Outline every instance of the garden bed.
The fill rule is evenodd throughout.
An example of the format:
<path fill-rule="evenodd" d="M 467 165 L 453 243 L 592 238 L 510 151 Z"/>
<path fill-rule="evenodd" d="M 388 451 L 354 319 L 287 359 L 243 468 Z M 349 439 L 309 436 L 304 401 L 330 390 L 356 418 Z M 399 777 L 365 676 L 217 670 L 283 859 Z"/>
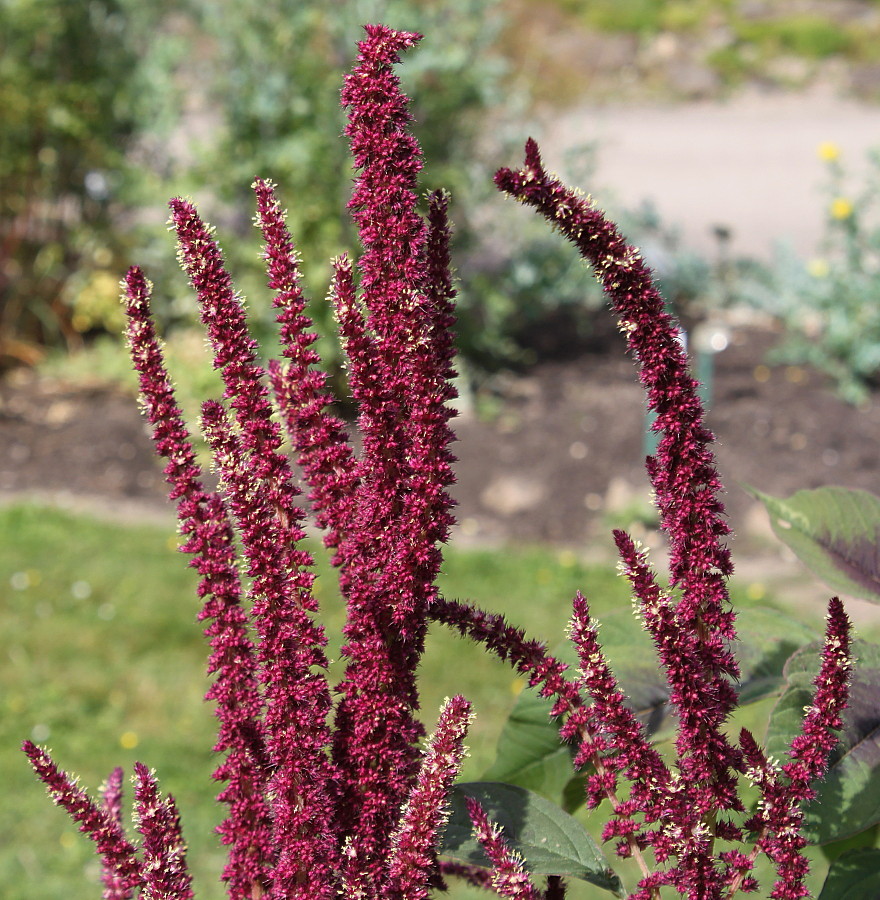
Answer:
<path fill-rule="evenodd" d="M 458 540 L 473 542 L 548 542 L 583 551 L 613 524 L 629 525 L 634 520 L 650 529 L 647 481 L 642 468 L 645 426 L 642 395 L 633 367 L 618 344 L 613 352 L 584 354 L 570 361 L 545 363 L 524 374 L 498 378 L 464 408 L 456 423 Z M 841 402 L 823 378 L 807 368 L 765 365 L 766 353 L 776 339 L 772 331 L 746 330 L 735 333 L 730 347 L 718 356 L 709 420 L 718 440 L 717 450 L 731 523 L 745 550 L 751 538 L 767 532 L 758 507 L 740 485 L 748 483 L 770 494 L 787 495 L 799 489 L 830 484 L 880 491 L 880 403 L 875 399 L 858 409 Z M 164 482 L 134 398 L 119 389 L 103 385 L 81 386 L 41 378 L 22 370 L 0 382 L 0 494 L 7 496 L 34 495 L 130 517 L 160 514 L 166 508 Z"/>

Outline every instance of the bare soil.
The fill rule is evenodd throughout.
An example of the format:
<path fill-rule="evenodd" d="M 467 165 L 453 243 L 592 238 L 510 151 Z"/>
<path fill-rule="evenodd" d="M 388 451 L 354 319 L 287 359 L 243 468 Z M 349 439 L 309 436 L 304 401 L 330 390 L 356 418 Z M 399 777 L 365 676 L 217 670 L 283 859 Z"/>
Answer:
<path fill-rule="evenodd" d="M 662 552 L 662 542 L 651 521 L 650 494 L 644 470 L 645 415 L 634 364 L 625 355 L 618 335 L 606 352 L 583 353 L 570 360 L 543 364 L 528 373 L 496 379 L 492 392 L 465 406 L 457 420 L 457 519 L 454 541 L 461 545 L 516 545 L 525 542 L 549 543 L 586 559 L 610 559 L 610 527 L 626 527 Z M 834 484 L 880 492 L 880 395 L 858 408 L 842 403 L 822 376 L 806 368 L 765 365 L 766 353 L 778 337 L 770 330 L 735 331 L 730 347 L 718 356 L 708 421 L 715 434 L 718 463 L 727 492 L 724 500 L 735 537 L 733 547 L 739 577 L 794 607 L 822 608 L 829 594 L 771 534 L 764 510 L 742 487 L 746 484 L 782 497 L 801 489 Z M 0 502 L 28 497 L 124 521 L 161 521 L 173 528 L 173 511 L 166 499 L 163 477 L 135 398 L 111 386 L 84 387 L 43 379 L 25 369 L 0 381 Z M 852 600 L 848 607 L 858 622 L 878 623 L 880 609 Z"/>
<path fill-rule="evenodd" d="M 545 363 L 524 374 L 500 377 L 456 418 L 458 537 L 488 541 L 546 542 L 581 549 L 606 530 L 609 520 L 646 519 L 648 489 L 643 467 L 645 431 L 643 400 L 634 365 L 617 339 L 608 352 L 582 354 L 568 361 Z M 728 492 L 725 501 L 733 529 L 745 538 L 761 532 L 753 500 L 740 485 L 749 484 L 771 494 L 787 495 L 799 489 L 834 484 L 880 491 L 880 398 L 858 408 L 842 403 L 822 376 L 806 368 L 764 365 L 766 353 L 776 339 L 772 332 L 752 329 L 736 332 L 729 348 L 718 355 L 708 420 L 717 437 L 717 457 Z M 164 509 L 165 485 L 135 398 L 112 386 L 83 387 L 42 378 L 21 370 L 0 382 L 0 492 L 7 496 L 29 493 L 57 499 L 94 498 L 111 514 L 135 503 L 146 511 Z"/>

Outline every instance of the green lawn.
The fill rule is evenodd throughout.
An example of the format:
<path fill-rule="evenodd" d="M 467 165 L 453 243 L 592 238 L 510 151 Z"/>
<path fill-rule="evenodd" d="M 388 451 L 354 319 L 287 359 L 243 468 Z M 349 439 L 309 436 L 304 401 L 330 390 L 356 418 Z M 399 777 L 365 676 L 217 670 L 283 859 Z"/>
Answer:
<path fill-rule="evenodd" d="M 22 506 L 0 509 L 0 621 L 5 647 L 0 698 L 5 710 L 0 723 L 0 777 L 7 793 L 0 809 L 0 878 L 7 900 L 64 897 L 69 900 L 99 897 L 98 868 L 89 843 L 46 797 L 18 747 L 26 737 L 51 747 L 60 765 L 79 775 L 85 788 L 95 789 L 115 764 L 130 768 L 138 758 L 157 770 L 162 788 L 174 794 L 180 805 L 198 897 L 208 900 L 225 896 L 217 880 L 224 857 L 212 832 L 221 812 L 212 799 L 212 710 L 203 700 L 206 646 L 196 619 L 195 574 L 175 550 L 177 539 L 171 528 L 122 526 L 46 508 Z M 447 596 L 473 599 L 554 645 L 563 637 L 572 595 L 578 587 L 588 596 L 598 616 L 629 608 L 628 588 L 612 567 L 582 566 L 572 554 L 542 548 L 448 552 L 441 586 Z M 440 626 L 432 633 L 421 670 L 424 716 L 429 729 L 444 697 L 460 691 L 474 701 L 477 717 L 471 732 L 464 779 L 475 779 L 493 762 L 496 737 L 521 685 L 509 668 Z M 343 614 L 331 573 L 322 558 L 317 586 L 334 656 L 338 651 Z M 571 896 L 596 897 L 599 893 L 586 887 Z"/>

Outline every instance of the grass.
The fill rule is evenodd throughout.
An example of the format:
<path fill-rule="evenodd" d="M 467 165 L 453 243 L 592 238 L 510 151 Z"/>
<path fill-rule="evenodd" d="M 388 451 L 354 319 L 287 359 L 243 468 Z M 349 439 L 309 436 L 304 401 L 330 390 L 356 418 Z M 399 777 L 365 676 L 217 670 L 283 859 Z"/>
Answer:
<path fill-rule="evenodd" d="M 0 772 L 7 799 L 0 809 L 0 878 L 8 900 L 63 896 L 71 900 L 97 897 L 98 868 L 90 844 L 46 798 L 18 747 L 25 737 L 50 746 L 63 767 L 80 775 L 84 786 L 94 791 L 115 764 L 130 769 L 137 758 L 157 769 L 162 789 L 174 794 L 180 805 L 198 897 L 211 900 L 225 895 L 217 880 L 224 858 L 212 831 L 221 814 L 213 799 L 211 742 L 214 730 L 211 707 L 203 702 L 206 647 L 197 621 L 196 575 L 176 552 L 176 537 L 170 528 L 110 524 L 49 508 L 25 505 L 0 509 L 0 626 L 4 635 L 5 662 L 0 671 L 0 701 L 6 706 L 0 721 Z M 611 566 L 584 566 L 570 553 L 541 548 L 448 552 L 441 585 L 447 596 L 471 598 L 553 644 L 562 638 L 576 588 L 587 593 L 599 617 L 629 607 L 628 590 Z M 424 719 L 430 728 L 443 698 L 459 691 L 474 701 L 477 717 L 468 742 L 472 752 L 462 777 L 474 780 L 493 762 L 495 740 L 522 684 L 505 666 L 444 628 L 431 635 L 421 670 Z M 319 553 L 318 589 L 333 654 L 337 654 L 343 613 L 325 557 Z"/>
<path fill-rule="evenodd" d="M 211 707 L 203 702 L 206 648 L 197 620 L 196 575 L 176 552 L 176 537 L 170 528 L 133 526 L 122 527 L 48 508 L 20 506 L 0 509 L 0 622 L 5 638 L 5 662 L 0 673 L 0 696 L 5 707 L 0 726 L 0 771 L 8 800 L 0 809 L 0 877 L 7 899 L 65 896 L 70 900 L 96 896 L 98 871 L 90 844 L 45 796 L 18 747 L 25 737 L 50 746 L 62 767 L 79 775 L 85 788 L 95 790 L 115 764 L 130 768 L 138 758 L 157 770 L 163 790 L 173 792 L 180 805 L 199 897 L 211 900 L 224 895 L 216 880 L 224 858 L 211 832 L 219 817 L 210 775 L 215 762 L 210 751 L 214 729 Z M 450 553 L 442 581 L 449 596 L 472 597 L 554 642 L 562 637 L 571 597 L 578 586 L 590 585 L 603 609 L 628 602 L 624 585 L 610 568 L 585 568 L 568 556 L 536 549 L 513 553 L 489 552 Z M 521 685 L 508 669 L 446 629 L 438 628 L 422 666 L 424 717 L 429 728 L 444 697 L 460 691 L 473 700 L 477 712 L 465 778 L 476 778 L 494 761 L 494 741 Z M 343 615 L 325 559 L 319 559 L 318 589 L 334 654 L 338 651 Z"/>

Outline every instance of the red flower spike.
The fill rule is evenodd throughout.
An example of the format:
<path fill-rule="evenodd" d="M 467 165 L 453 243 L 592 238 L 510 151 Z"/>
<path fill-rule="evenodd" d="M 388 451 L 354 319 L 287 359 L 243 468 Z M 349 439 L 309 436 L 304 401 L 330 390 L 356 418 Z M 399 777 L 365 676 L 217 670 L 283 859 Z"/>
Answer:
<path fill-rule="evenodd" d="M 452 482 L 448 401 L 454 394 L 446 381 L 451 373 L 451 345 L 433 339 L 447 325 L 451 292 L 448 273 L 443 274 L 447 230 L 441 202 L 434 201 L 430 226 L 417 213 L 417 176 L 423 164 L 417 142 L 409 133 L 408 102 L 392 69 L 401 52 L 416 44 L 420 36 L 368 25 L 355 69 L 346 79 L 341 98 L 349 113 L 347 133 L 358 173 L 350 206 L 365 250 L 359 262 L 360 296 L 356 297 L 349 268 L 339 263 L 332 293 L 349 362 L 349 385 L 359 408 L 358 424 L 364 445 L 352 477 L 354 486 L 343 510 L 346 520 L 337 555 L 341 570 L 340 584 L 349 609 L 343 652 L 348 662 L 337 711 L 333 757 L 344 778 L 342 809 L 344 830 L 352 835 L 346 879 L 348 891 L 382 882 L 383 849 L 417 771 L 416 745 L 424 730 L 414 715 L 419 703 L 414 673 L 423 648 L 427 613 L 437 594 L 433 585 L 441 563 L 436 544 L 446 540 L 452 519 L 446 487 Z"/>
<path fill-rule="evenodd" d="M 137 858 L 135 848 L 127 839 L 114 811 L 100 807 L 92 801 L 84 791 L 77 786 L 76 779 L 58 769 L 47 752 L 30 741 L 24 741 L 22 748 L 29 759 L 36 773 L 46 786 L 54 803 L 63 808 L 73 820 L 79 824 L 80 831 L 93 840 L 105 871 L 112 872 L 122 896 L 130 896 L 133 891 L 145 885 L 145 872 Z"/>
<path fill-rule="evenodd" d="M 288 433 L 305 479 L 312 489 L 309 495 L 320 528 L 326 529 L 325 542 L 328 547 L 339 547 L 347 520 L 346 509 L 355 481 L 353 453 L 341 421 L 327 411 L 332 399 L 326 388 L 326 375 L 315 366 L 321 361 L 312 346 L 317 337 L 311 321 L 305 314 L 305 301 L 300 285 L 299 261 L 272 184 L 258 179 L 254 185 L 258 206 L 258 222 L 263 233 L 268 271 L 268 285 L 275 293 L 273 304 L 279 311 L 277 316 L 284 355 L 290 362 L 284 368 L 277 362 L 270 362 L 269 371 L 274 393 L 283 414 Z M 343 271 L 351 272 L 343 259 L 335 263 L 337 283 Z"/>
<path fill-rule="evenodd" d="M 122 815 L 122 783 L 124 774 L 121 767 L 116 767 L 112 771 L 101 791 L 101 807 L 118 827 L 120 832 L 123 832 Z M 113 866 L 108 865 L 107 861 L 102 858 L 102 866 L 101 879 L 105 889 L 102 894 L 103 900 L 129 900 L 133 895 L 132 888 Z"/>
<path fill-rule="evenodd" d="M 197 594 L 205 600 L 199 619 L 208 622 L 205 631 L 212 649 L 207 672 L 216 676 L 205 698 L 215 701 L 219 732 L 214 751 L 228 754 L 213 776 L 227 785 L 217 798 L 229 806 L 229 816 L 218 828 L 224 843 L 231 847 L 224 874 L 231 900 L 248 900 L 269 882 L 272 856 L 271 819 L 264 795 L 267 769 L 263 727 L 260 717 L 263 703 L 259 692 L 254 648 L 248 633 L 248 617 L 241 605 L 241 587 L 236 560 L 233 530 L 221 497 L 204 489 L 200 469 L 164 363 L 162 349 L 151 318 L 149 286 L 138 268 L 132 268 L 126 276 L 125 297 L 128 320 L 128 340 L 134 368 L 139 374 L 141 395 L 158 455 L 168 460 L 165 470 L 172 500 L 177 500 L 181 531 L 187 538 L 180 550 L 195 556 L 190 564 L 202 575 Z"/>
<path fill-rule="evenodd" d="M 454 779 L 458 776 L 464 754 L 464 740 L 471 717 L 471 705 L 460 695 L 446 702 L 441 712 L 435 733 L 430 740 L 414 786 L 407 801 L 400 824 L 391 841 L 391 857 L 388 866 L 388 883 L 382 895 L 395 900 L 421 900 L 428 897 L 437 868 L 436 849 L 441 836 L 441 829 L 447 818 L 447 796 Z"/>
<path fill-rule="evenodd" d="M 176 804 L 170 795 L 164 799 L 159 796 L 157 783 L 152 773 L 141 763 L 135 763 L 135 812 L 138 829 L 142 836 L 143 868 L 144 881 L 142 897 L 146 900 L 193 900 L 191 878 L 186 865 L 186 846 L 183 840 Z"/>
<path fill-rule="evenodd" d="M 271 772 L 266 788 L 272 802 L 273 845 L 278 849 L 271 878 L 275 890 L 283 890 L 286 896 L 331 896 L 339 851 L 333 802 L 338 778 L 325 753 L 331 737 L 327 720 L 331 705 L 325 675 L 327 661 L 322 648 L 326 642 L 323 630 L 308 615 L 314 603 L 303 570 L 291 568 L 303 561 L 283 543 L 285 534 L 261 493 L 254 490 L 243 445 L 221 403 L 208 401 L 203 406 L 203 429 L 242 536 L 243 551 L 252 577 L 253 617 L 260 636 L 257 656 L 264 688 L 266 749 Z"/>
<path fill-rule="evenodd" d="M 497 894 L 510 900 L 541 900 L 541 894 L 531 882 L 521 860 L 508 846 L 502 835 L 501 829 L 492 823 L 477 800 L 468 797 L 467 807 L 474 829 L 475 836 L 480 843 L 484 852 L 493 865 L 492 885 Z"/>
<path fill-rule="evenodd" d="M 801 733 L 793 739 L 789 753 L 790 761 L 780 767 L 769 762 L 748 731 L 741 732 L 740 743 L 748 767 L 747 774 L 760 788 L 762 800 L 757 813 L 745 826 L 758 833 L 757 845 L 776 865 L 778 877 L 770 896 L 775 900 L 798 900 L 809 895 L 804 883 L 810 865 L 801 852 L 807 842 L 801 833 L 803 805 L 815 796 L 814 782 L 825 773 L 829 755 L 838 740 L 834 733 L 842 726 L 841 715 L 847 704 L 849 692 L 849 673 L 852 666 L 850 624 L 839 599 L 835 597 L 829 603 L 825 640 L 820 671 L 814 680 L 815 694 L 802 726 Z"/>

